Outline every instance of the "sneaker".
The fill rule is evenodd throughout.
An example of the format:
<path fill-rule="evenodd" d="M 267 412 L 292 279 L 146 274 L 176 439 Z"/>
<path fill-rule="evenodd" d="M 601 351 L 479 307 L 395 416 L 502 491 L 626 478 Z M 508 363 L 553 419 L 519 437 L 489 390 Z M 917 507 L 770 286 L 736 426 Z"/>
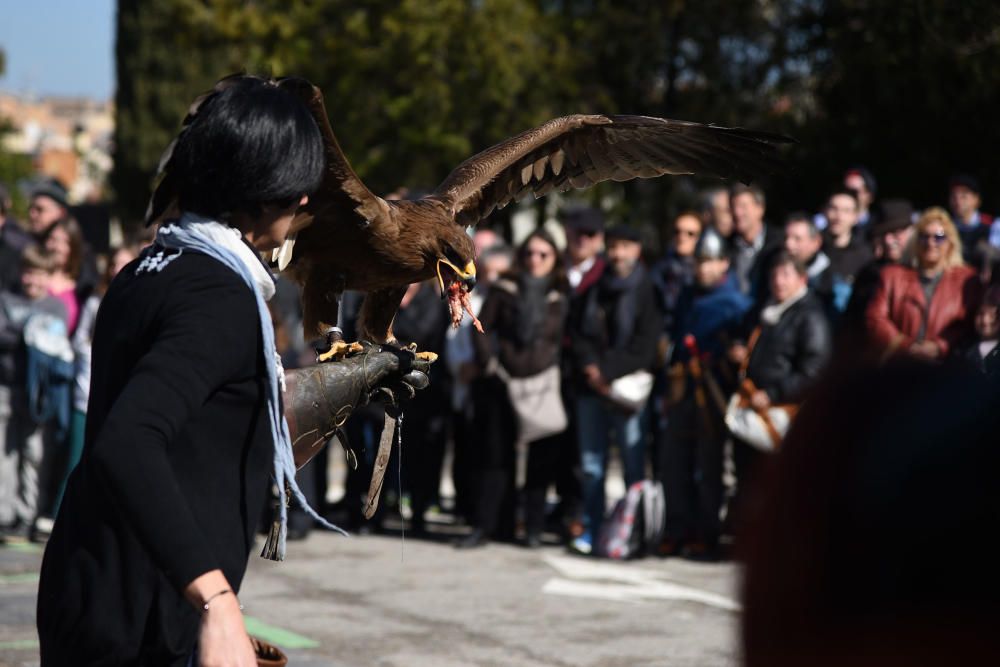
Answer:
<path fill-rule="evenodd" d="M 591 537 L 588 533 L 584 533 L 572 540 L 569 544 L 569 550 L 573 553 L 580 555 L 591 555 L 593 548 Z"/>

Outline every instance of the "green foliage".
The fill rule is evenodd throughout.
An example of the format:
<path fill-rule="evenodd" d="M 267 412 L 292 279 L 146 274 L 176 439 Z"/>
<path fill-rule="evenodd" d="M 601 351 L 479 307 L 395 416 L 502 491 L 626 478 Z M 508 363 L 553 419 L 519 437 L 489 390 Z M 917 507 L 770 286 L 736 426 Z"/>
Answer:
<path fill-rule="evenodd" d="M 556 28 L 555 20 L 525 0 L 485 0 L 473 4 L 460 0 L 355 3 L 335 0 L 308 3 L 172 0 L 155 3 L 121 0 L 119 5 L 117 146 L 112 181 L 122 213 L 134 220 L 142 215 L 160 154 L 175 133 L 190 101 L 218 78 L 233 71 L 304 76 L 323 88 L 335 132 L 358 173 L 377 191 L 388 192 L 400 186 L 430 190 L 461 160 L 501 139 L 542 122 L 559 111 L 550 101 L 567 97 L 574 88 L 568 41 Z"/>
<path fill-rule="evenodd" d="M 877 172 L 884 193 L 937 200 L 952 169 L 977 172 L 987 185 L 1000 182 L 1000 164 L 991 157 L 1000 131 L 991 119 L 1000 101 L 1000 5 L 986 1 L 906 0 L 891 3 L 853 0 L 402 0 L 288 2 L 279 0 L 119 0 L 116 153 L 112 182 L 119 210 L 131 221 L 141 218 L 160 153 L 173 137 L 191 99 L 230 71 L 305 76 L 323 88 L 334 131 L 360 176 L 377 192 L 432 189 L 460 161 L 493 143 L 554 116 L 580 112 L 637 113 L 780 131 L 800 139 L 791 157 L 798 168 L 794 178 L 766 182 L 776 209 L 814 207 L 848 164 L 866 162 Z M 692 202 L 697 179 L 659 179 L 652 182 L 604 185 L 584 196 L 619 201 L 617 216 L 633 222 L 659 221 Z"/>
<path fill-rule="evenodd" d="M 887 196 L 908 196 L 921 206 L 945 203 L 947 178 L 956 170 L 978 174 L 988 190 L 1000 183 L 1000 166 L 995 157 L 1000 135 L 994 116 L 1000 104 L 1000 4 L 979 0 L 958 3 L 945 0 L 904 0 L 892 3 L 846 0 L 830 2 L 814 20 L 823 28 L 809 44 L 815 80 L 816 107 L 801 123 L 802 152 L 811 156 L 802 163 L 815 171 L 811 186 L 831 183 L 848 163 L 867 163 L 879 178 L 881 193 Z M 822 196 L 816 189 L 804 193 L 810 197 Z"/>
<path fill-rule="evenodd" d="M 9 153 L 3 147 L 4 136 L 12 130 L 10 119 L 0 116 L 0 182 L 8 186 L 8 190 L 12 200 L 13 214 L 22 218 L 26 212 L 24 199 L 16 185 L 20 181 L 28 177 L 33 173 L 32 159 L 28 156 Z M 0 47 L 0 76 L 5 72 L 5 53 Z"/>

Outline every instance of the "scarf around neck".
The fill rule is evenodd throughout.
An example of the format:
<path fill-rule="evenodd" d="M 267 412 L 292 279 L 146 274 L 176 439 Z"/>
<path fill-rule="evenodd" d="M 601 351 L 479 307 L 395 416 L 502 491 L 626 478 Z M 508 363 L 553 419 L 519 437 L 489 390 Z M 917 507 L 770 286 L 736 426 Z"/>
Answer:
<path fill-rule="evenodd" d="M 551 280 L 549 276 L 537 278 L 522 272 L 518 277 L 520 296 L 517 306 L 517 316 L 520 326 L 514 331 L 518 342 L 523 346 L 527 346 L 540 337 L 548 312 L 548 294 Z"/>
<path fill-rule="evenodd" d="M 762 323 L 773 326 L 777 324 L 786 311 L 805 297 L 808 293 L 808 287 L 803 287 L 801 290 L 791 296 L 783 302 L 773 302 L 762 310 L 760 318 Z"/>
<path fill-rule="evenodd" d="M 262 557 L 272 560 L 284 560 L 287 530 L 286 486 L 305 511 L 321 525 L 346 535 L 345 531 L 323 519 L 310 506 L 295 480 L 295 466 L 288 426 L 282 411 L 280 393 L 284 388 L 284 372 L 276 349 L 273 324 L 266 303 L 275 293 L 274 278 L 257 253 L 243 238 L 238 230 L 223 223 L 191 213 L 184 213 L 179 220 L 171 220 L 161 226 L 157 233 L 155 244 L 182 252 L 188 250 L 206 255 L 220 262 L 240 276 L 253 293 L 256 301 L 263 343 L 266 373 L 267 415 L 274 445 L 273 474 L 278 493 L 279 518 L 261 553 Z"/>
<path fill-rule="evenodd" d="M 646 270 L 641 262 L 636 262 L 632 272 L 628 276 L 620 277 L 609 267 L 602 276 L 599 287 L 603 295 L 613 301 L 613 313 L 607 313 L 610 317 L 608 334 L 610 338 L 609 342 L 612 349 L 620 349 L 627 346 L 633 335 L 638 315 L 637 297 L 639 287 L 646 278 Z"/>

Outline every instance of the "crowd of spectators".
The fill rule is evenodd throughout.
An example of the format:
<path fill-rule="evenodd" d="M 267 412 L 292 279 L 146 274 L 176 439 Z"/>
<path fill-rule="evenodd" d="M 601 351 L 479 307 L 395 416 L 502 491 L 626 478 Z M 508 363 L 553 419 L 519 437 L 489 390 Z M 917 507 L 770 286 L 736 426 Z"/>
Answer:
<path fill-rule="evenodd" d="M 56 181 L 45 181 L 31 192 L 27 218 L 23 223 L 12 216 L 9 192 L 0 184 L 0 529 L 4 540 L 44 539 L 57 512 L 65 482 L 82 451 L 90 371 L 90 340 L 101 295 L 114 274 L 137 254 L 137 249 L 124 246 L 100 257 L 92 251 L 70 209 L 64 188 Z"/>
<path fill-rule="evenodd" d="M 487 333 L 481 336 L 466 322 L 452 330 L 434 282 L 413 285 L 404 297 L 394 327 L 401 342 L 441 353 L 430 386 L 404 409 L 401 489 L 390 484 L 372 524 L 360 518 L 383 415 L 374 403 L 354 414 L 345 435 L 362 457 L 357 470 L 348 470 L 342 501 L 326 509 L 352 529 L 379 529 L 407 497 L 410 534 L 428 535 L 427 511 L 440 506 L 443 464 L 449 461 L 456 517 L 470 528 L 454 545 L 472 549 L 500 539 L 534 547 L 557 540 L 579 554 L 595 553 L 606 521 L 609 455 L 618 454 L 626 487 L 649 478 L 663 485 L 665 513 L 658 553 L 700 559 L 720 559 L 753 498 L 746 494 L 760 462 L 778 444 L 785 429 L 766 416 L 782 409 L 792 420 L 829 364 L 877 365 L 895 357 L 963 363 L 992 380 L 1000 376 L 1000 287 L 994 286 L 993 266 L 1000 246 L 1000 224 L 980 210 L 980 184 L 961 174 L 949 183 L 948 206 L 917 211 L 905 200 L 878 199 L 874 175 L 855 167 L 833 186 L 818 211 L 793 212 L 780 224 L 769 218 L 765 193 L 754 185 L 705 191 L 700 209 L 682 212 L 669 224 L 666 247 L 656 254 L 633 225 L 608 226 L 600 210 L 584 207 L 565 210 L 556 234 L 539 228 L 513 248 L 491 229 L 476 230 L 478 284 L 471 301 Z M 138 247 L 113 248 L 101 257 L 90 251 L 60 189 L 52 183 L 33 192 L 26 222 L 12 219 L 6 193 L 0 188 L 0 525 L 4 539 L 42 539 L 83 442 L 89 372 L 89 341 L 102 292 L 118 270 L 137 257 Z M 271 307 L 286 368 L 312 362 L 314 351 L 302 337 L 298 293 L 281 279 Z M 299 472 L 300 486 L 314 502 L 327 496 L 328 450 Z M 773 447 L 764 447 L 732 425 L 733 409 L 752 410 L 777 437 Z M 347 293 L 342 306 L 342 328 L 350 339 L 361 295 Z M 312 524 L 308 516 L 290 512 L 289 538 L 304 537 Z"/>

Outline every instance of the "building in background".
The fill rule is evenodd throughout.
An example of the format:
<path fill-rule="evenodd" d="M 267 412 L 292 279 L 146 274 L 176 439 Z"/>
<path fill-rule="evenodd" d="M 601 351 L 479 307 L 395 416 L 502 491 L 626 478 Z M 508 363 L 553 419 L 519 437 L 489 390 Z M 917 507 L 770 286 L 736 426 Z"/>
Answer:
<path fill-rule="evenodd" d="M 3 148 L 6 152 L 31 156 L 37 175 L 57 178 L 67 187 L 71 204 L 94 203 L 105 199 L 107 176 L 111 168 L 111 145 L 113 130 L 113 106 L 111 102 L 75 97 L 36 97 L 0 92 L 0 118 L 13 129 L 3 137 Z"/>

